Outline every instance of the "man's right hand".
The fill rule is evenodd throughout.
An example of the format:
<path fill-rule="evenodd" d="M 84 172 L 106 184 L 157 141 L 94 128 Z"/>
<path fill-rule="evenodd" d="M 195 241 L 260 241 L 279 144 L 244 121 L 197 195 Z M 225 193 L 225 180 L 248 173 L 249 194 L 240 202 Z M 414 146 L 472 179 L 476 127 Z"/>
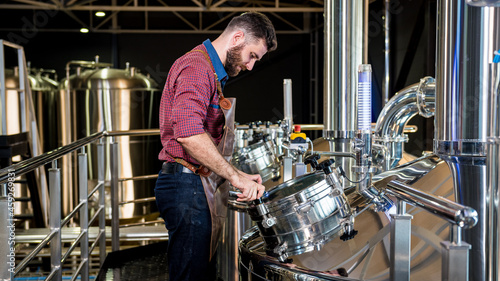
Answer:
<path fill-rule="evenodd" d="M 237 170 L 237 176 L 231 180 L 231 185 L 240 190 L 242 194 L 238 194 L 238 198 L 237 201 L 250 201 L 255 200 L 261 197 L 265 191 L 265 187 L 261 184 L 262 180 L 260 175 L 249 175 Z"/>

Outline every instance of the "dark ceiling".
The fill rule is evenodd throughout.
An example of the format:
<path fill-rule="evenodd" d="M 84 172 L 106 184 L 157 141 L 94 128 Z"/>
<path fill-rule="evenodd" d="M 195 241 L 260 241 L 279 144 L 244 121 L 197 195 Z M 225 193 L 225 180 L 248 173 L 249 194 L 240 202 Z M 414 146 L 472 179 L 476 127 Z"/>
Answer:
<path fill-rule="evenodd" d="M 84 27 L 95 33 L 219 33 L 233 16 L 246 11 L 259 11 L 265 13 L 270 17 L 279 33 L 308 33 L 318 25 L 311 26 L 311 15 L 315 13 L 322 14 L 324 6 L 323 0 L 287 1 L 283 0 L 267 1 L 252 0 L 248 1 L 206 0 L 60 0 L 2 0 L 0 4 L 0 16 L 2 20 L 0 31 L 17 31 L 36 30 L 40 32 L 78 32 Z M 94 14 L 98 11 L 103 11 L 106 15 L 100 18 Z"/>

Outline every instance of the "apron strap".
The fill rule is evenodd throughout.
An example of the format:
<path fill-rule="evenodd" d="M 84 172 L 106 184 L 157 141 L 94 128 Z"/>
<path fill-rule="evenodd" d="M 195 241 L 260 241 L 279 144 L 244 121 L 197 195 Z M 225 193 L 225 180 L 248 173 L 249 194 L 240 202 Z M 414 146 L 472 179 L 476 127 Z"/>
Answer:
<path fill-rule="evenodd" d="M 217 91 L 219 95 L 219 104 L 222 109 L 228 110 L 230 109 L 232 105 L 230 101 L 224 97 L 221 84 L 217 75 L 210 59 L 209 56 L 204 50 L 196 49 L 189 52 L 198 52 L 202 53 L 211 66 L 214 73 L 216 79 Z"/>

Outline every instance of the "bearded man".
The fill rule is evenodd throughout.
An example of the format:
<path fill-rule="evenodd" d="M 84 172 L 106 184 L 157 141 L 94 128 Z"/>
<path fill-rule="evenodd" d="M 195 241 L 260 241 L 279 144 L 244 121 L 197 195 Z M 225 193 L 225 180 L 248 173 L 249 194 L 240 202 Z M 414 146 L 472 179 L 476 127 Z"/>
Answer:
<path fill-rule="evenodd" d="M 213 259 L 226 213 L 227 196 L 229 184 L 240 190 L 239 201 L 250 201 L 261 197 L 264 191 L 261 177 L 257 175 L 248 175 L 232 166 L 229 162 L 233 151 L 234 133 L 234 112 L 235 100 L 225 98 L 222 91 L 228 78 L 238 75 L 240 71 L 251 70 L 256 62 L 267 53 L 277 48 L 275 29 L 270 21 L 263 13 L 249 12 L 233 18 L 220 36 L 212 42 L 208 39 L 175 61 L 169 72 L 162 95 L 160 107 L 160 131 L 163 148 L 158 157 L 164 162 L 156 183 L 155 192 L 158 208 L 169 232 L 168 259 L 169 281 L 190 280 L 215 280 L 215 259 Z"/>

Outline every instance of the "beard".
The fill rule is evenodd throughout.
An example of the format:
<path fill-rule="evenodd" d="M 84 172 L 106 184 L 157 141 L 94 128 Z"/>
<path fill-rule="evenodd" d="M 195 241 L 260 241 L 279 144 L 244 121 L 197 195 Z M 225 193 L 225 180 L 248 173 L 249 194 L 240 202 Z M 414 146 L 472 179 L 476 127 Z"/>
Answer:
<path fill-rule="evenodd" d="M 241 70 L 246 70 L 245 66 L 242 63 L 242 58 L 241 53 L 245 45 L 244 43 L 237 46 L 228 49 L 226 56 L 225 69 L 229 77 L 234 77 L 238 75 Z M 240 67 L 240 69 L 237 68 Z"/>

